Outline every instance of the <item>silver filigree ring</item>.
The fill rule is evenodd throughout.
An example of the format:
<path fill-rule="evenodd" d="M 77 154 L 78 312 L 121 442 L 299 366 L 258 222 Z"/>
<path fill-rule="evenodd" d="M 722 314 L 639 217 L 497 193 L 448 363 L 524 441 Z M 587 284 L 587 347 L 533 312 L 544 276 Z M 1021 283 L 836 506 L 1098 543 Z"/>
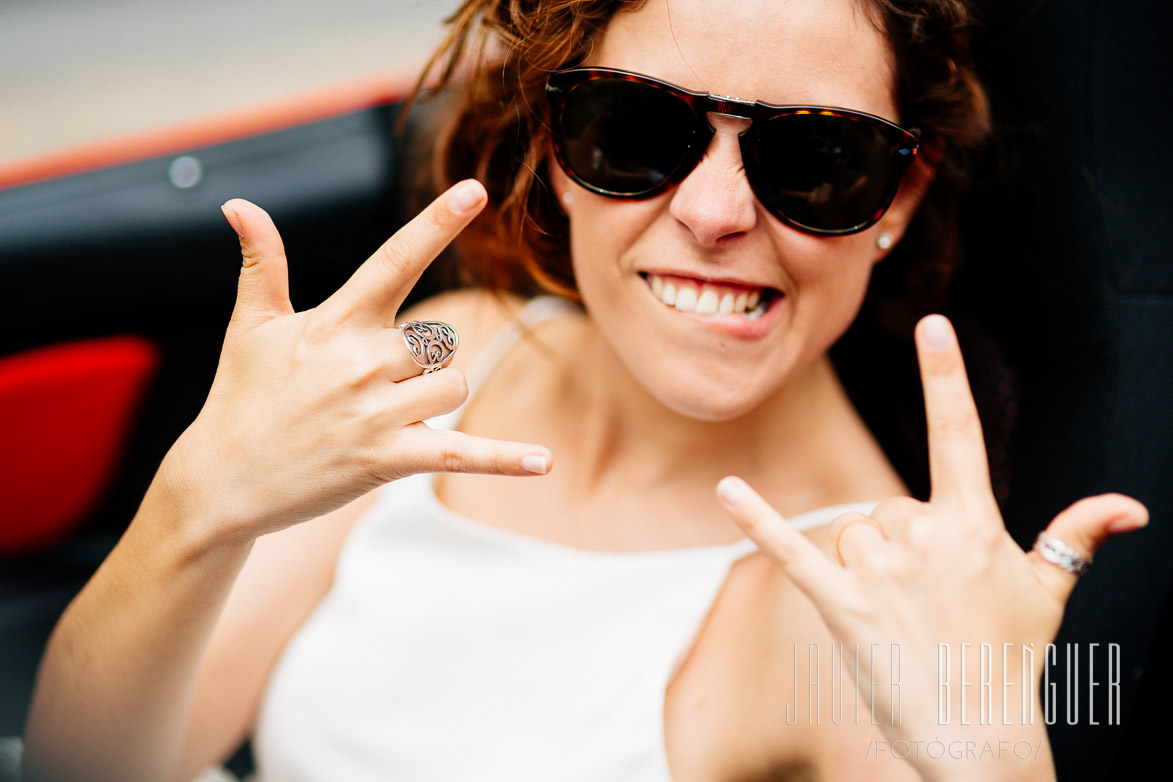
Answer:
<path fill-rule="evenodd" d="M 423 374 L 427 374 L 447 366 L 450 362 L 459 344 L 459 340 L 456 330 L 448 324 L 440 321 L 408 321 L 400 325 L 404 342 L 414 362 L 423 369 Z"/>
<path fill-rule="evenodd" d="M 1086 572 L 1090 566 L 1093 560 L 1085 558 L 1069 545 L 1058 538 L 1044 531 L 1039 534 L 1034 545 L 1035 549 L 1043 559 L 1074 575 L 1079 576 Z"/>

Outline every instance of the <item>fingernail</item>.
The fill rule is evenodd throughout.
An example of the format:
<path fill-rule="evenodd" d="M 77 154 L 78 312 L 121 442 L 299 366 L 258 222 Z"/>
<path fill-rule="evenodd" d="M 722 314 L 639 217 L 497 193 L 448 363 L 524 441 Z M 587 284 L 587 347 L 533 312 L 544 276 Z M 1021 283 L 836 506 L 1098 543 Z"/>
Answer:
<path fill-rule="evenodd" d="M 465 182 L 457 187 L 451 194 L 448 201 L 449 208 L 456 214 L 463 214 L 470 211 L 479 204 L 482 199 L 482 189 L 476 182 Z"/>
<path fill-rule="evenodd" d="M 239 238 L 243 238 L 243 230 L 238 215 L 232 210 L 228 209 L 226 205 L 222 205 L 221 210 L 230 225 Z"/>
<path fill-rule="evenodd" d="M 742 501 L 744 494 L 740 481 L 736 477 L 729 476 L 721 480 L 717 486 L 717 492 L 720 499 L 728 505 L 737 505 Z"/>
<path fill-rule="evenodd" d="M 948 320 L 942 315 L 930 315 L 923 319 L 923 331 L 924 345 L 930 352 L 939 353 L 948 350 L 952 345 L 952 332 Z"/>
<path fill-rule="evenodd" d="M 1111 522 L 1107 527 L 1107 531 L 1112 534 L 1117 534 L 1136 530 L 1147 526 L 1148 520 L 1147 515 L 1141 516 L 1132 514 L 1128 514 Z"/>
<path fill-rule="evenodd" d="M 543 475 L 548 472 L 548 466 L 546 458 L 542 456 L 533 455 L 529 455 L 522 458 L 520 462 L 522 469 L 534 474 Z"/>

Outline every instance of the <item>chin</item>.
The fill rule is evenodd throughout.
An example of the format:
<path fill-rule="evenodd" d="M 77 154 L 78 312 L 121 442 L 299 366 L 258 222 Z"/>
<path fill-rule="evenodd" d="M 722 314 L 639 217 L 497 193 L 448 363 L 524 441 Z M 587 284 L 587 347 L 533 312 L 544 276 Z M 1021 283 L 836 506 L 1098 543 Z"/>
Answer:
<path fill-rule="evenodd" d="M 739 419 L 753 412 L 765 401 L 766 395 L 754 389 L 721 383 L 714 378 L 704 383 L 689 382 L 688 386 L 678 385 L 666 388 L 651 384 L 645 385 L 648 391 L 666 408 L 684 417 L 707 423 L 723 423 Z"/>

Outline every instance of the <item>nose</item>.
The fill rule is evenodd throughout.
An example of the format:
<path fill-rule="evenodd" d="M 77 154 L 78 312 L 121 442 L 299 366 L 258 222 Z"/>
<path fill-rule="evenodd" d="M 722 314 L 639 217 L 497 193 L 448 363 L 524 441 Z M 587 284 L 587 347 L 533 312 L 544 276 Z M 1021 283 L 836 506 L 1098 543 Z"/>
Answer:
<path fill-rule="evenodd" d="M 668 213 L 692 233 L 698 243 L 706 247 L 715 247 L 730 238 L 746 233 L 755 226 L 757 219 L 755 199 L 745 174 L 737 134 L 748 126 L 748 120 L 710 113 L 710 123 L 716 132 L 698 164 L 673 191 Z"/>

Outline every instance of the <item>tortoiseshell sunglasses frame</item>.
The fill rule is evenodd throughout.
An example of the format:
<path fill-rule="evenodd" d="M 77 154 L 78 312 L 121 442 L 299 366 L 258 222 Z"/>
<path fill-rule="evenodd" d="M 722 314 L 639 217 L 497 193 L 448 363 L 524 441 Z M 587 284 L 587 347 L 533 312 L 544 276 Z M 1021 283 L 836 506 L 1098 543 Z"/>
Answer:
<path fill-rule="evenodd" d="M 759 201 L 780 221 L 806 233 L 824 236 L 848 235 L 864 230 L 879 220 L 891 205 L 903 174 L 916 158 L 920 146 L 918 130 L 905 128 L 881 117 L 845 108 L 811 105 L 777 105 L 690 90 L 643 74 L 608 68 L 580 67 L 552 73 L 547 79 L 546 92 L 551 111 L 553 151 L 559 165 L 570 178 L 588 190 L 610 198 L 635 200 L 650 198 L 683 180 L 696 166 L 715 133 L 708 120 L 709 113 L 751 120 L 750 126 L 739 134 L 743 163 L 749 183 Z M 769 200 L 769 183 L 763 181 L 754 149 L 760 131 L 766 121 L 782 116 L 803 114 L 835 117 L 871 127 L 888 145 L 891 157 L 891 182 L 887 184 L 882 201 L 868 218 L 851 226 L 830 229 L 804 224 L 779 211 Z M 605 189 L 583 179 L 571 167 L 560 132 L 566 99 L 573 89 L 584 82 L 599 79 L 633 82 L 658 89 L 674 96 L 690 108 L 695 118 L 693 138 L 673 171 L 663 180 L 639 191 L 623 192 Z"/>

